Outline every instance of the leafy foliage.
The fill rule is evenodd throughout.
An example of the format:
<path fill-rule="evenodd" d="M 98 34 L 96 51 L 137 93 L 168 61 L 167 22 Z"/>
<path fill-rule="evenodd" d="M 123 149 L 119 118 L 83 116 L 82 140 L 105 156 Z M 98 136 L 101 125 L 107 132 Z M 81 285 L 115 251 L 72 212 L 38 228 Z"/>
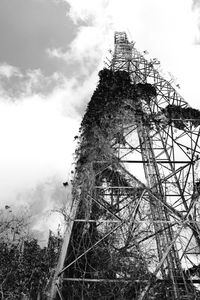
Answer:
<path fill-rule="evenodd" d="M 169 105 L 163 110 L 164 114 L 169 118 L 169 120 L 175 119 L 172 121 L 174 122 L 174 126 L 179 129 L 184 129 L 186 125 L 187 120 L 190 119 L 190 121 L 193 126 L 197 126 L 200 125 L 200 111 L 196 109 L 194 109 L 190 107 L 184 107 L 173 105 Z"/>
<path fill-rule="evenodd" d="M 1 232 L 0 247 L 0 287 L 1 299 L 7 300 L 22 299 L 26 296 L 26 299 L 35 300 L 40 292 L 45 289 L 54 267 L 55 267 L 58 257 L 61 240 L 62 238 L 51 235 L 50 234 L 48 246 L 44 248 L 41 248 L 36 239 L 30 237 L 27 233 L 27 224 L 24 217 L 18 217 L 13 214 L 11 214 L 11 209 L 9 214 L 5 216 L 7 212 L 1 212 L 1 219 L 0 228 Z"/>

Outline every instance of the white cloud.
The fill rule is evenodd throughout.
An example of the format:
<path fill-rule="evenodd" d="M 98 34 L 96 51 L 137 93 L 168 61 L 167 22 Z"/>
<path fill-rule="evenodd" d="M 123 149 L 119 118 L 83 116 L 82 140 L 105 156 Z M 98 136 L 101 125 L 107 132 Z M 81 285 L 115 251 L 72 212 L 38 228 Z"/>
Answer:
<path fill-rule="evenodd" d="M 68 44 L 67 51 L 59 48 L 47 49 L 48 56 L 59 59 L 63 59 L 67 64 L 74 64 L 76 71 L 75 78 L 86 77 L 89 82 L 91 73 L 98 72 L 103 66 L 103 60 L 107 53 L 107 51 L 110 46 L 109 44 L 112 39 L 113 42 L 113 32 L 112 19 L 109 11 L 107 10 L 109 1 L 107 0 L 99 0 L 95 1 L 89 0 L 82 1 L 76 0 L 62 0 L 70 4 L 70 8 L 68 15 L 78 26 L 76 36 L 69 46 Z"/>
<path fill-rule="evenodd" d="M 66 78 L 61 74 L 55 73 L 48 77 L 44 76 L 40 69 L 36 70 L 28 70 L 23 73 L 12 65 L 4 64 L 0 66 L 1 85 L 0 83 L 0 135 L 1 139 L 0 162 L 0 200 L 1 206 L 6 205 L 22 205 L 27 204 L 30 208 L 31 212 L 36 220 L 43 219 L 36 227 L 40 227 L 46 230 L 44 224 L 48 220 L 43 220 L 44 212 L 52 207 L 53 199 L 47 182 L 51 181 L 53 187 L 62 189 L 62 182 L 69 179 L 73 161 L 73 155 L 75 148 L 74 136 L 78 134 L 82 114 L 96 84 L 97 76 L 96 71 L 91 70 L 89 78 L 78 80 L 79 76 L 83 75 L 82 71 L 78 72 L 78 76 Z M 38 190 L 38 186 L 46 190 L 39 197 Z"/>
<path fill-rule="evenodd" d="M 50 102 L 36 95 L 22 99 L 20 102 L 9 103 L 3 102 L 0 103 L 0 125 L 1 147 L 0 163 L 1 167 L 0 172 L 0 191 L 2 204 L 6 201 L 13 201 L 16 194 L 23 190 L 35 187 L 35 185 L 45 180 L 52 175 L 56 174 L 62 177 L 66 174 L 72 162 L 72 153 L 74 152 L 73 137 L 78 130 L 78 126 L 79 122 L 76 118 L 65 116 L 59 108 L 59 102 L 63 100 L 58 98 L 50 99 Z"/>
<path fill-rule="evenodd" d="M 19 69 L 6 63 L 4 63 L 0 65 L 0 77 L 5 77 L 9 79 L 10 78 L 13 76 L 21 76 L 20 71 L 18 70 Z"/>
<path fill-rule="evenodd" d="M 44 224 L 49 222 L 44 217 L 45 211 L 51 208 L 53 201 L 51 193 L 51 188 L 63 189 L 62 182 L 68 180 L 70 176 L 70 170 L 73 169 L 73 154 L 75 150 L 74 136 L 78 133 L 79 124 L 80 120 L 75 109 L 69 111 L 65 108 L 64 99 L 67 94 L 63 92 L 54 92 L 51 96 L 46 98 L 39 95 L 28 96 L 18 99 L 14 102 L 8 102 L 0 99 L 0 137 L 1 141 L 0 158 L 0 198 L 1 208 L 5 205 L 16 206 L 26 205 L 30 208 L 30 213 L 34 218 L 34 225 L 40 220 L 42 232 L 48 231 Z M 44 187 L 45 191 L 40 198 L 34 190 L 38 190 L 38 186 Z M 70 104 L 74 99 L 70 99 Z M 55 220 L 56 223 L 60 220 Z M 51 185 L 47 183 L 50 181 Z"/>
<path fill-rule="evenodd" d="M 96 28 L 92 26 L 80 26 L 76 39 L 74 39 L 70 46 L 68 51 L 66 53 L 60 49 L 51 49 L 53 50 L 47 49 L 50 56 L 59 58 L 65 60 L 66 63 L 71 64 L 76 64 L 75 68 L 77 69 L 76 77 L 78 78 L 82 76 L 90 76 L 94 71 L 98 72 L 102 66 L 103 55 L 105 54 L 105 49 L 100 45 L 105 45 L 106 42 L 105 37 L 102 33 L 101 28 Z"/>
<path fill-rule="evenodd" d="M 33 92 L 46 80 L 40 71 L 29 71 L 23 93 L 16 94 L 14 98 L 0 88 L 1 93 L 0 100 L 0 136 L 1 140 L 0 161 L 0 198 L 1 205 L 16 203 L 16 195 L 28 190 L 33 189 L 40 183 L 45 183 L 47 179 L 56 176 L 60 179 L 60 185 L 69 175 L 73 160 L 73 155 L 75 148 L 74 137 L 78 132 L 80 121 L 80 110 L 83 109 L 83 101 L 89 98 L 90 88 L 90 83 L 86 81 L 80 84 L 74 79 L 66 80 L 61 82 L 57 81 L 58 85 L 47 95 Z M 54 74 L 56 80 L 56 74 Z"/>
<path fill-rule="evenodd" d="M 15 99 L 19 98 L 23 96 L 29 96 L 35 94 L 46 94 L 51 93 L 55 86 L 61 85 L 65 82 L 65 78 L 63 74 L 56 72 L 49 76 L 44 76 L 40 69 L 28 70 L 22 72 L 17 68 L 13 66 L 6 64 L 0 64 L 0 94 L 5 98 L 9 98 Z"/>
<path fill-rule="evenodd" d="M 106 9 L 109 3 L 109 0 L 95 0 L 97 1 L 90 0 L 86 0 L 82 1 L 78 0 L 63 0 L 66 1 L 70 6 L 69 15 L 75 23 L 79 23 L 80 20 L 88 22 L 89 20 L 94 26 L 94 24 L 98 26 L 99 26 L 100 22 L 103 26 L 107 25 L 105 21 L 106 20 L 108 16 L 107 17 Z"/>
<path fill-rule="evenodd" d="M 63 77 L 61 81 L 59 75 L 55 74 L 51 75 L 57 84 L 48 94 L 36 93 L 39 88 L 43 86 L 45 82 L 52 79 L 44 76 L 40 70 L 32 70 L 23 75 L 19 72 L 18 76 L 25 80 L 23 90 L 16 90 L 14 97 L 0 87 L 0 135 L 1 139 L 0 162 L 0 202 L 2 206 L 6 204 L 12 205 L 17 203 L 19 205 L 33 202 L 33 198 L 30 191 L 34 191 L 38 184 L 45 185 L 47 181 L 54 177 L 59 181 L 62 188 L 62 181 L 67 180 L 70 175 L 73 161 L 73 155 L 75 148 L 74 136 L 77 135 L 81 120 L 81 116 L 86 104 L 90 99 L 93 87 L 96 83 L 97 73 L 92 73 L 89 81 L 87 80 L 80 82 L 75 78 L 67 79 Z M 23 194 L 29 195 L 30 200 L 25 198 Z M 49 203 L 48 200 L 46 203 L 48 208 Z M 34 202 L 38 203 L 37 198 Z M 23 195 L 18 198 L 17 195 Z M 13 66 L 9 66 L 11 70 Z M 20 86 L 24 81 L 20 82 Z"/>

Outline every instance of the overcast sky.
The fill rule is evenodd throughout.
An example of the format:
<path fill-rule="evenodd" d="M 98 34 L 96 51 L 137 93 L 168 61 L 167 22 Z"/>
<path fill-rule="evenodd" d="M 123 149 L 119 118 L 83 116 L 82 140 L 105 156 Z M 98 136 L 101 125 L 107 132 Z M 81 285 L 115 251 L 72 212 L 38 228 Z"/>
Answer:
<path fill-rule="evenodd" d="M 61 183 L 68 179 L 72 168 L 74 147 L 73 137 L 78 133 L 78 128 L 86 106 L 96 85 L 98 72 L 103 66 L 103 62 L 109 49 L 113 47 L 113 36 L 115 30 L 127 31 L 129 38 L 136 42 L 136 47 L 141 51 L 148 50 L 151 57 L 157 57 L 161 62 L 163 70 L 172 73 L 181 87 L 180 92 L 189 104 L 200 109 L 200 91 L 199 87 L 200 69 L 200 35 L 199 31 L 200 1 L 195 0 L 67 0 L 0 0 L 0 138 L 1 142 L 0 155 L 0 188 L 1 206 L 8 205 L 28 205 L 34 217 L 35 227 L 44 228 L 53 227 L 53 219 L 44 218 L 45 212 L 55 206 L 58 201 L 66 198 L 66 192 Z"/>

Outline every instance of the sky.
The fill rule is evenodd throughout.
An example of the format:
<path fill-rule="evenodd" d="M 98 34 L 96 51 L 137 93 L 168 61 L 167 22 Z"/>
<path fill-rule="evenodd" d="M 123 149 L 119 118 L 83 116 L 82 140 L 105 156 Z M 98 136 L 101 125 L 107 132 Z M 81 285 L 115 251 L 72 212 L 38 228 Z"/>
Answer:
<path fill-rule="evenodd" d="M 191 106 L 200 110 L 200 91 L 199 87 L 200 69 L 200 0 L 72 0 L 0 0 L 0 138 L 1 142 L 0 153 L 0 207 L 7 205 L 14 207 L 27 206 L 32 216 L 32 226 L 46 236 L 49 227 L 54 230 L 60 221 L 57 215 L 49 213 L 52 209 L 62 206 L 65 201 L 69 201 L 70 195 L 69 191 L 63 187 L 62 182 L 70 179 L 71 171 L 74 167 L 74 159 L 73 155 L 76 145 L 74 138 L 77 133 L 86 107 L 98 81 L 98 72 L 102 68 L 109 49 L 113 49 L 113 43 L 114 31 L 126 31 L 130 40 L 136 41 L 135 47 L 140 51 L 148 50 L 150 58 L 157 57 L 161 62 L 162 69 L 166 74 L 170 74 L 180 86 L 179 92 Z"/>

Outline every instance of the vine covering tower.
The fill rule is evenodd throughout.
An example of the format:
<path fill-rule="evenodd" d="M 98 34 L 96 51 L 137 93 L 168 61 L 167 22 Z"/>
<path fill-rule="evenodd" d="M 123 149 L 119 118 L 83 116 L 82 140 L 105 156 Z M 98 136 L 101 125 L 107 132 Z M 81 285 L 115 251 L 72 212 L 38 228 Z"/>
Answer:
<path fill-rule="evenodd" d="M 156 299 L 187 300 L 200 298 L 198 287 L 199 280 L 192 275 L 199 273 L 198 264 L 200 242 L 199 215 L 199 202 L 200 184 L 198 176 L 198 165 L 200 152 L 199 141 L 200 111 L 191 108 L 178 93 L 171 82 L 163 78 L 157 69 L 158 60 L 149 61 L 137 51 L 124 32 L 116 32 L 114 53 L 108 67 L 99 72 L 99 82 L 89 103 L 81 124 L 79 142 L 76 152 L 76 167 L 72 192 L 72 205 L 60 257 L 50 293 L 52 299 L 102 299 L 107 300 L 116 299 L 133 300 Z"/>

